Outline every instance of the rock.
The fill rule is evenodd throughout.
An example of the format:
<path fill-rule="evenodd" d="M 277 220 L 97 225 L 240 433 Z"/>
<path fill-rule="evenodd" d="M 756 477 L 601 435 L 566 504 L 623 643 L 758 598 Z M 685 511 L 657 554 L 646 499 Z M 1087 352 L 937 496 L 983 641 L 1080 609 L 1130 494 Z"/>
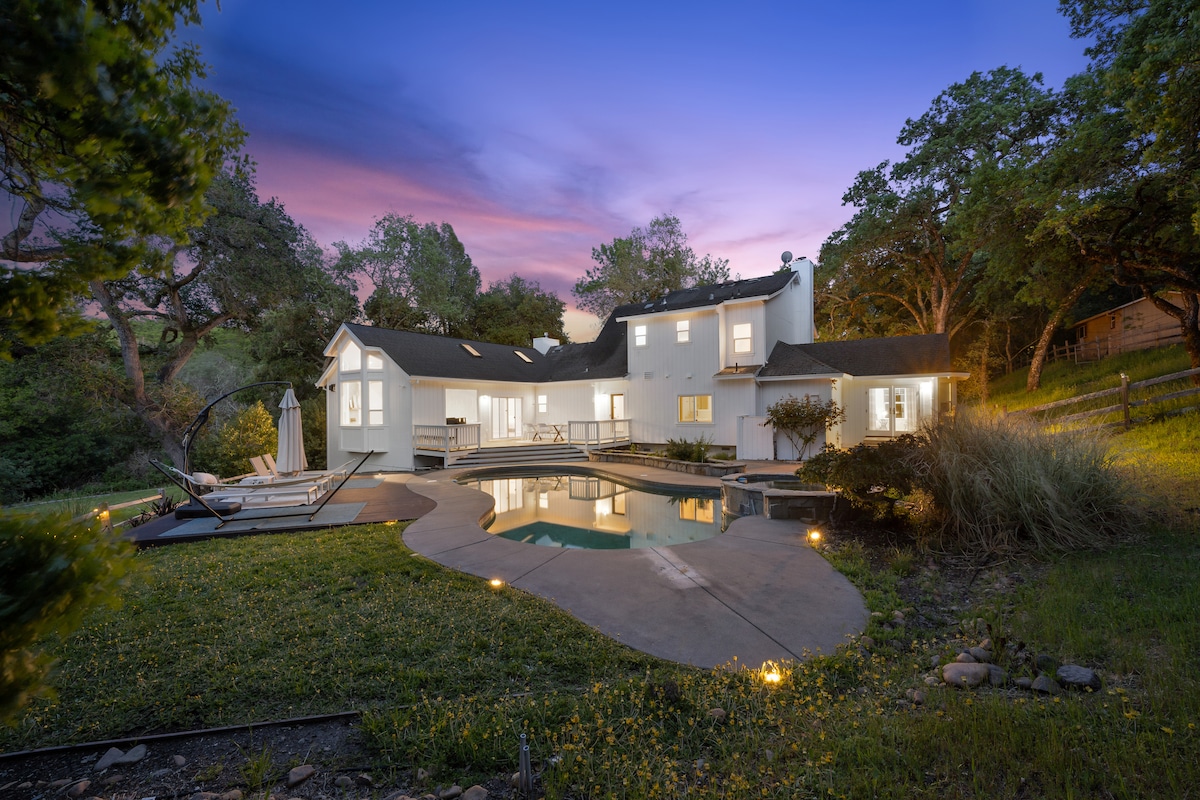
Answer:
<path fill-rule="evenodd" d="M 67 797 L 74 799 L 83 795 L 91 785 L 91 781 L 85 779 L 79 781 L 70 787 L 66 792 Z"/>
<path fill-rule="evenodd" d="M 488 794 L 487 790 L 482 785 L 474 785 L 466 790 L 462 795 L 462 800 L 487 800 Z"/>
<path fill-rule="evenodd" d="M 355 784 L 354 780 L 348 776 L 340 776 L 334 780 L 334 784 L 336 788 L 344 790 L 353 787 Z"/>
<path fill-rule="evenodd" d="M 961 688 L 972 688 L 980 685 L 989 679 L 990 671 L 987 665 L 974 663 L 955 662 L 944 666 L 942 672 L 942 676 L 945 683 Z"/>
<path fill-rule="evenodd" d="M 1032 682 L 1030 689 L 1036 693 L 1055 695 L 1060 694 L 1061 690 L 1057 682 L 1048 675 L 1041 673 Z"/>
<path fill-rule="evenodd" d="M 994 687 L 1004 687 L 1008 682 L 1008 675 L 1005 670 L 995 665 L 988 664 L 989 675 L 988 680 L 989 684 Z"/>
<path fill-rule="evenodd" d="M 1038 654 L 1035 659 L 1035 666 L 1038 672 L 1043 672 L 1052 674 L 1056 672 L 1061 663 L 1058 660 L 1046 654 Z"/>
<path fill-rule="evenodd" d="M 1032 688 L 1033 680 L 1028 677 L 1023 676 L 1016 679 L 1015 682 L 1016 686 L 1024 690 L 1028 690 Z"/>
<path fill-rule="evenodd" d="M 928 676 L 923 680 L 927 686 L 935 686 L 941 684 L 942 682 L 938 677 L 934 676 Z"/>
<path fill-rule="evenodd" d="M 240 789 L 234 789 L 220 795 L 220 800 L 243 800 L 244 795 Z"/>
<path fill-rule="evenodd" d="M 289 789 L 294 788 L 310 778 L 315 772 L 315 768 L 311 765 L 305 764 L 294 768 L 289 771 L 286 781 L 286 784 Z"/>
<path fill-rule="evenodd" d="M 981 646 L 968 648 L 968 652 L 978 663 L 992 663 L 992 655 L 990 651 L 982 647 Z"/>
<path fill-rule="evenodd" d="M 930 662 L 930 666 L 936 668 L 941 664 L 941 656 L 936 654 L 931 657 Z"/>
<path fill-rule="evenodd" d="M 135 764 L 142 760 L 147 754 L 147 747 L 143 744 L 139 744 L 115 760 L 113 765 L 126 765 Z"/>
<path fill-rule="evenodd" d="M 870 617 L 873 619 L 882 619 L 884 615 L 882 612 L 876 611 L 875 612 L 871 612 Z"/>
<path fill-rule="evenodd" d="M 1099 691 L 1102 687 L 1101 677 L 1092 669 L 1076 665 L 1061 665 L 1056 671 L 1055 676 L 1059 684 L 1068 690 L 1088 691 L 1092 692 Z"/>
<path fill-rule="evenodd" d="M 726 718 L 727 715 L 724 709 L 719 707 L 716 707 L 709 709 L 707 713 L 710 718 L 717 722 L 723 722 Z"/>
<path fill-rule="evenodd" d="M 117 762 L 124 754 L 121 750 L 115 747 L 110 747 L 96 763 L 94 767 L 95 771 L 99 772 L 107 769 Z"/>
<path fill-rule="evenodd" d="M 33 782 L 25 781 L 17 786 L 17 789 L 22 790 L 27 790 L 33 788 Z"/>
<path fill-rule="evenodd" d="M 461 786 L 455 784 L 441 791 L 437 796 L 442 800 L 455 800 L 461 797 L 463 793 Z"/>
<path fill-rule="evenodd" d="M 918 689 L 913 691 L 912 698 L 914 705 L 920 706 L 924 704 L 926 697 L 926 693 L 923 691 Z"/>
<path fill-rule="evenodd" d="M 520 772 L 516 772 L 511 775 L 509 780 L 509 784 L 511 788 L 519 788 L 520 784 Z"/>
<path fill-rule="evenodd" d="M 765 761 L 769 763 L 774 761 L 775 757 L 774 751 L 770 749 L 765 749 L 763 753 L 763 757 Z"/>
<path fill-rule="evenodd" d="M 187 759 L 182 755 L 177 755 L 172 756 L 172 762 L 176 768 L 181 768 L 187 764 Z"/>
<path fill-rule="evenodd" d="M 164 777 L 170 774 L 173 771 L 169 768 L 161 768 L 163 769 L 156 770 L 150 774 L 150 777 L 156 779 Z"/>
<path fill-rule="evenodd" d="M 906 618 L 904 612 L 900 610 L 893 610 L 892 617 L 895 622 L 903 623 Z"/>
<path fill-rule="evenodd" d="M 383 800 L 413 800 L 408 794 L 401 790 L 399 790 L 387 796 Z"/>
<path fill-rule="evenodd" d="M 980 642 L 979 647 L 989 651 L 993 650 L 992 641 L 990 638 L 985 638 Z"/>
<path fill-rule="evenodd" d="M 44 787 L 52 791 L 61 789 L 75 782 L 75 779 L 67 778 L 65 779 L 60 779 L 49 783 Z"/>
<path fill-rule="evenodd" d="M 961 652 L 956 656 L 955 661 L 957 663 L 977 663 L 977 661 L 971 653 L 967 652 Z"/>
<path fill-rule="evenodd" d="M 375 785 L 372 777 L 369 774 L 361 773 L 355 777 L 355 783 L 360 786 L 371 788 Z"/>
<path fill-rule="evenodd" d="M 423 782 L 428 781 L 431 777 L 431 773 L 427 770 L 423 768 L 418 768 L 416 775 L 416 780 L 419 782 Z"/>
<path fill-rule="evenodd" d="M 189 800 L 219 800 L 219 795 L 214 792 L 199 791 L 191 795 Z"/>
<path fill-rule="evenodd" d="M 114 774 L 107 777 L 101 783 L 106 787 L 110 787 L 126 779 L 125 776 L 121 774 Z"/>
<path fill-rule="evenodd" d="M 872 637 L 864 635 L 859 638 L 859 643 L 862 647 L 868 651 L 874 648 L 875 642 Z"/>

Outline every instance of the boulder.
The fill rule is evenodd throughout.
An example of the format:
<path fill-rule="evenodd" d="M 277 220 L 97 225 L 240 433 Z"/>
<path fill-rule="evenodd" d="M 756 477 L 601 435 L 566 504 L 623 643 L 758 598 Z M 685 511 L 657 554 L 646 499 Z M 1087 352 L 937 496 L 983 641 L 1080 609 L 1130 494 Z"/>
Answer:
<path fill-rule="evenodd" d="M 1102 681 L 1099 675 L 1092 669 L 1076 665 L 1067 664 L 1059 667 L 1055 674 L 1058 683 L 1066 689 L 1092 692 L 1099 691 L 1102 687 Z"/>
<path fill-rule="evenodd" d="M 990 679 L 990 671 L 987 664 L 955 662 L 944 666 L 942 670 L 942 678 L 945 683 L 961 688 L 971 688 L 979 686 Z"/>

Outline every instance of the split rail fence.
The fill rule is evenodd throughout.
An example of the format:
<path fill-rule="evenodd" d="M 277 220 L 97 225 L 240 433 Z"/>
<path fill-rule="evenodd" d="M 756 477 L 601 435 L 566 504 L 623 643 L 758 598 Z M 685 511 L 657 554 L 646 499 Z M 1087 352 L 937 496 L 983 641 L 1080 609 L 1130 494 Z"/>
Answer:
<path fill-rule="evenodd" d="M 1200 406 L 1200 386 L 1191 385 L 1186 388 L 1172 390 L 1171 383 L 1182 384 L 1200 374 L 1200 369 L 1191 369 L 1132 383 L 1124 373 L 1119 374 L 1120 386 L 1005 413 L 1012 415 L 1025 415 L 1045 424 L 1078 425 L 1085 427 L 1102 427 L 1121 425 L 1127 428 L 1134 422 L 1168 414 L 1178 413 Z M 1134 412 L 1139 410 L 1150 412 L 1136 417 Z M 1073 410 L 1082 406 L 1084 410 Z"/>

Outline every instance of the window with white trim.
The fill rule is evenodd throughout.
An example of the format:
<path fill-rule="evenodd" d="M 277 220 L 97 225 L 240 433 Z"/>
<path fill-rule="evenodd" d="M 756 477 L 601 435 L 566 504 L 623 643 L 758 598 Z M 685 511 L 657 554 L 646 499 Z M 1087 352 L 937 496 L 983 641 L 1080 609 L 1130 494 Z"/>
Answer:
<path fill-rule="evenodd" d="M 543 414 L 548 412 L 548 395 L 537 395 L 537 412 Z"/>
<path fill-rule="evenodd" d="M 361 381 L 343 381 L 340 386 L 341 404 L 341 426 L 362 426 L 362 400 Z"/>
<path fill-rule="evenodd" d="M 712 395 L 685 395 L 678 398 L 678 421 L 682 423 L 709 423 L 713 422 L 712 405 Z"/>
<path fill-rule="evenodd" d="M 676 322 L 676 339 L 677 343 L 686 343 L 690 342 L 690 320 L 680 320 Z"/>
<path fill-rule="evenodd" d="M 383 425 L 383 380 L 370 380 L 368 383 L 368 425 Z"/>
<path fill-rule="evenodd" d="M 352 340 L 346 344 L 340 355 L 339 364 L 341 371 L 353 371 L 361 369 L 362 362 L 361 359 L 362 351 Z"/>
<path fill-rule="evenodd" d="M 637 347 L 645 347 L 647 344 L 647 325 L 634 325 L 634 345 Z"/>
<path fill-rule="evenodd" d="M 733 352 L 738 354 L 749 353 L 753 352 L 752 333 L 752 325 L 749 323 L 741 323 L 733 325 Z"/>
<path fill-rule="evenodd" d="M 383 370 L 383 360 L 380 354 L 376 352 L 369 352 L 366 354 L 367 370 Z"/>

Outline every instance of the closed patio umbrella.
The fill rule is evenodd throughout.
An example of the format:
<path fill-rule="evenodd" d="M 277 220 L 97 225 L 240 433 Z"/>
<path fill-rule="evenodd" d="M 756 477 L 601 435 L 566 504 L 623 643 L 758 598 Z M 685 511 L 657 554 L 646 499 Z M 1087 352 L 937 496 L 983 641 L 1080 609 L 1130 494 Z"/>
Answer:
<path fill-rule="evenodd" d="M 307 469 L 307 462 L 304 450 L 303 435 L 300 405 L 292 388 L 288 387 L 280 404 L 282 411 L 278 426 L 278 442 L 277 471 L 282 474 L 295 474 Z"/>

